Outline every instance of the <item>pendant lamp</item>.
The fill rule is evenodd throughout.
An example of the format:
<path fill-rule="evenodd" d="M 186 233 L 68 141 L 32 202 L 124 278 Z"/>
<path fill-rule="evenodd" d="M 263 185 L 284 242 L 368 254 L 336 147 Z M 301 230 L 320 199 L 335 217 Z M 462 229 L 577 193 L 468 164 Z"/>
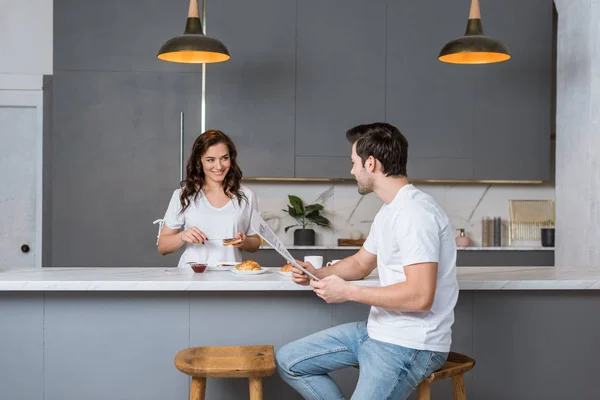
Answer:
<path fill-rule="evenodd" d="M 189 10 L 185 30 L 183 35 L 172 38 L 163 44 L 160 49 L 157 57 L 162 60 L 170 62 L 185 63 L 213 63 L 222 62 L 230 59 L 230 55 L 226 46 L 219 40 L 204 35 L 201 22 L 199 15 L 197 0 L 190 0 Z"/>
<path fill-rule="evenodd" d="M 484 64 L 502 62 L 511 58 L 510 52 L 502 42 L 487 36 L 484 36 L 482 26 L 479 4 L 479 0 L 472 0 L 471 5 L 470 12 L 465 35 L 449 42 L 443 47 L 437 59 L 443 62 L 457 64 Z"/>

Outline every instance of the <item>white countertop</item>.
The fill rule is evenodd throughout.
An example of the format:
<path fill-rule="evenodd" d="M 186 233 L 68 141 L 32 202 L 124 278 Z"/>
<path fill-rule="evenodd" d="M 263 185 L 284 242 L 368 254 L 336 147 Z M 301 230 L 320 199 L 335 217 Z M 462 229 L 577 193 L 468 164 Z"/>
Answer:
<path fill-rule="evenodd" d="M 0 291 L 288 291 L 311 290 L 310 288 L 299 286 L 291 282 L 290 278 L 276 273 L 277 268 L 270 268 L 267 273 L 252 276 L 238 275 L 228 271 L 207 271 L 197 275 L 192 270 L 173 268 L 28 268 L 24 269 L 6 268 L 0 270 Z M 553 267 L 457 267 L 460 290 L 600 290 L 600 268 L 583 270 L 579 269 L 570 271 L 562 269 L 558 270 Z M 366 286 L 378 286 L 379 282 L 376 272 L 365 279 L 353 283 Z"/>
<path fill-rule="evenodd" d="M 554 247 L 528 246 L 516 246 L 512 247 L 506 246 L 501 247 L 457 247 L 457 251 L 554 251 Z M 285 245 L 287 250 L 348 250 L 358 250 L 361 248 L 357 246 L 348 246 L 326 245 L 305 246 Z M 262 246 L 260 250 L 274 250 L 271 246 Z"/>

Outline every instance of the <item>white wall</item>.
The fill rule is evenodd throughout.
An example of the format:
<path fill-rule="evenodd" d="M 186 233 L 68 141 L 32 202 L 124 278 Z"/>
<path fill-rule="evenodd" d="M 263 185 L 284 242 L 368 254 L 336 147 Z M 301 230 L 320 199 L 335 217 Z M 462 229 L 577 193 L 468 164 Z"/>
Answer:
<path fill-rule="evenodd" d="M 556 174 L 557 206 L 556 255 L 555 262 L 557 267 L 600 267 L 600 4 L 599 0 L 556 0 L 558 15 L 557 71 L 557 153 Z"/>
<path fill-rule="evenodd" d="M 284 227 L 295 222 L 281 210 L 287 208 L 287 194 L 298 195 L 307 203 L 323 200 L 327 217 L 332 221 L 333 229 L 316 228 L 318 245 L 337 245 L 337 238 L 349 238 L 352 230 L 358 230 L 366 237 L 374 217 L 383 203 L 373 194 L 362 196 L 358 194 L 356 184 L 352 183 L 279 183 L 249 182 L 244 183 L 255 192 L 259 199 L 259 208 L 262 213 L 268 212 L 282 217 L 278 234 L 285 244 L 293 244 L 293 228 L 284 234 Z M 554 185 L 511 185 L 461 184 L 414 184 L 419 188 L 433 196 L 449 215 L 455 229 L 464 228 L 477 247 L 481 242 L 481 220 L 483 216 L 502 217 L 505 224 L 508 217 L 508 200 L 514 199 L 519 200 L 554 200 Z"/>
<path fill-rule="evenodd" d="M 2 238 L 0 245 L 0 260 L 11 265 L 0 266 L 41 266 L 42 192 L 43 159 L 42 154 L 43 132 L 43 76 L 53 74 L 53 0 L 0 0 L 0 106 L 3 118 L 1 137 L 15 139 L 11 141 L 3 141 L 2 159 L 11 168 L 1 168 L 0 177 L 4 190 L 0 194 L 0 214 L 5 218 L 9 218 L 7 226 L 11 227 Z M 18 182 L 29 181 L 34 190 L 8 190 L 19 186 Z M 27 254 L 20 253 L 20 246 L 23 242 L 30 245 L 32 251 Z M 14 154 L 29 155 L 14 158 Z M 14 173 L 21 170 L 21 176 Z M 22 223 L 28 221 L 33 223 Z"/>
<path fill-rule="evenodd" d="M 0 74 L 21 75 L 52 75 L 53 68 L 53 0 L 0 0 Z M 1 85 L 0 89 L 5 89 Z"/>

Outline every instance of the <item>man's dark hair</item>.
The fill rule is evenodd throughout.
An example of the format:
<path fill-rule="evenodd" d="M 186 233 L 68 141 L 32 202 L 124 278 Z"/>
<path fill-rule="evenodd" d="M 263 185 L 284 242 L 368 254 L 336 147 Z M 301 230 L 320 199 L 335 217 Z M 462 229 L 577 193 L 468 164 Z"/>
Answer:
<path fill-rule="evenodd" d="M 363 166 L 368 157 L 372 156 L 381 163 L 385 176 L 407 176 L 408 141 L 401 133 L 399 129 L 387 123 L 373 123 L 369 124 L 359 125 L 350 129 L 346 133 L 346 137 L 352 144 L 356 143 L 356 152 L 361 159 Z"/>

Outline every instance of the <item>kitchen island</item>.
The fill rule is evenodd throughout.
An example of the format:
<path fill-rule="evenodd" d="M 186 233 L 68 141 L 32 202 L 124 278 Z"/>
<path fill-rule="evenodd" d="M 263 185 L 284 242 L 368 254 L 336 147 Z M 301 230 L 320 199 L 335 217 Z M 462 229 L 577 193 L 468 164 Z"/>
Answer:
<path fill-rule="evenodd" d="M 243 276 L 224 271 L 199 273 L 173 268 L 46 268 L 42 269 L 0 269 L 0 398 L 36 400 L 105 399 L 186 399 L 188 395 L 188 378 L 174 368 L 173 358 L 177 351 L 190 346 L 272 344 L 277 348 L 290 341 L 336 324 L 367 319 L 369 306 L 354 303 L 326 304 L 308 288 L 299 286 L 272 270 L 262 275 Z M 455 313 L 456 321 L 453 328 L 453 350 L 473 356 L 477 362 L 474 370 L 466 375 L 467 394 L 476 399 L 585 399 L 587 394 L 594 393 L 596 361 L 600 355 L 597 339 L 600 334 L 600 319 L 596 317 L 600 304 L 600 269 L 568 271 L 551 267 L 458 267 L 458 274 L 461 291 Z M 207 397 L 217 399 L 247 399 L 247 383 L 243 380 L 214 379 L 208 382 Z M 298 398 L 276 375 L 264 381 L 265 399 L 294 399 Z M 356 381 L 356 370 L 348 369 L 333 375 L 348 397 Z M 433 399 L 451 399 L 449 381 L 433 385 Z M 378 277 L 374 274 L 354 284 L 377 286 Z"/>

